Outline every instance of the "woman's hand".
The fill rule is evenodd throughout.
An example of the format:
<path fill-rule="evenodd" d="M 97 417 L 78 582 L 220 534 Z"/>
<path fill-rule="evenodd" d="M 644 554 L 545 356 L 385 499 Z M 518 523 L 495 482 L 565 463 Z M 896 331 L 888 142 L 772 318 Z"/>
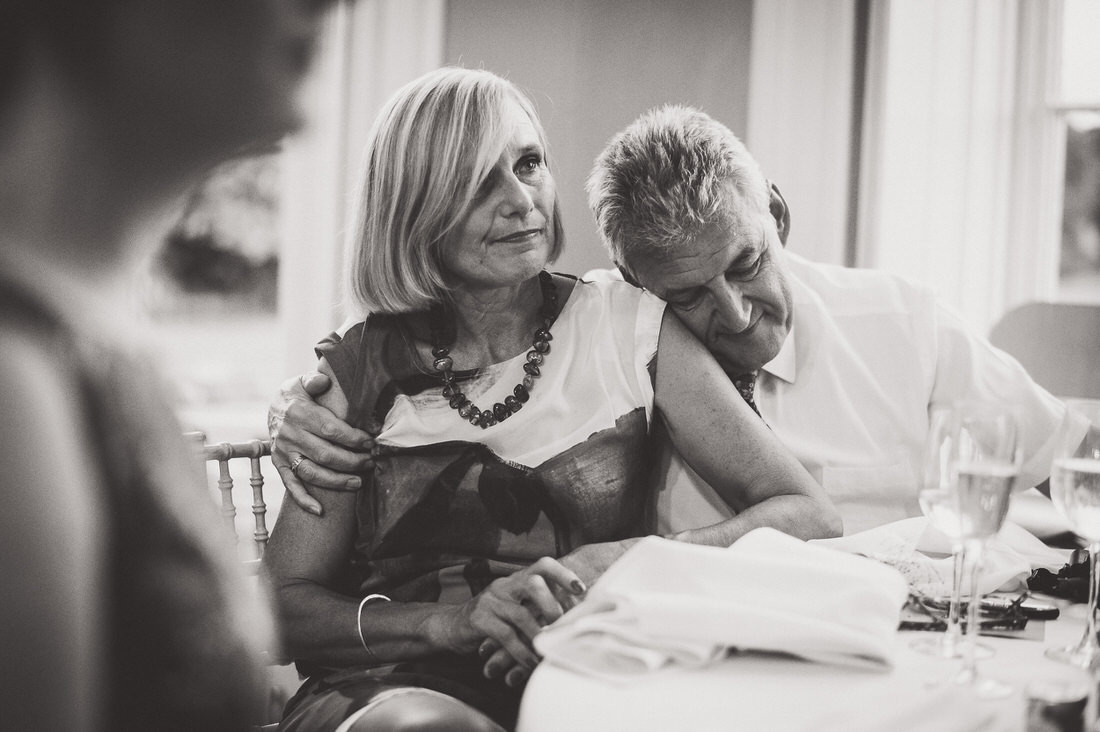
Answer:
<path fill-rule="evenodd" d="M 557 620 L 571 604 L 583 596 L 586 590 L 585 585 L 574 572 L 555 559 L 544 557 L 525 569 L 494 581 L 484 590 L 461 607 L 449 631 L 450 645 L 454 651 L 463 654 L 477 652 L 482 656 L 501 656 L 493 665 L 496 669 L 506 657 L 528 673 L 537 665 L 539 658 L 533 648 L 532 641 L 542 627 Z"/>
<path fill-rule="evenodd" d="M 481 659 L 485 661 L 483 668 L 483 675 L 488 679 L 501 678 L 506 686 L 516 688 L 523 686 L 534 669 L 522 665 L 506 650 L 500 647 L 498 643 L 491 638 L 487 638 L 479 647 L 478 654 Z"/>
<path fill-rule="evenodd" d="M 561 559 L 561 564 L 570 569 L 589 586 L 599 578 L 607 568 L 639 539 L 635 539 L 591 544 L 579 547 Z M 492 637 L 485 639 L 478 648 L 478 655 L 484 661 L 483 672 L 487 678 L 501 678 L 508 687 L 519 687 L 526 683 L 534 667 L 524 664 Z M 567 611 L 580 602 L 585 594 L 570 591 L 555 593 L 563 611 Z"/>
<path fill-rule="evenodd" d="M 356 490 L 361 487 L 361 480 L 351 473 L 368 469 L 372 460 L 370 451 L 375 442 L 369 433 L 351 427 L 315 400 L 330 390 L 332 383 L 328 376 L 314 372 L 287 380 L 280 386 L 280 393 L 269 409 L 268 426 L 272 441 L 272 462 L 278 470 L 288 492 L 295 502 L 304 509 L 319 516 L 321 510 L 319 503 L 307 492 L 304 483 L 332 490 Z"/>

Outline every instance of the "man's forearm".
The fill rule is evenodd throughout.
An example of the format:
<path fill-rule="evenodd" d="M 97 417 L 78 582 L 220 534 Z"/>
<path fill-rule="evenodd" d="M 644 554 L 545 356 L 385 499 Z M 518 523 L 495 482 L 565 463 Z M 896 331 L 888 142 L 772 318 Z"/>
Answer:
<path fill-rule="evenodd" d="M 678 532 L 666 537 L 690 543 L 715 546 L 728 546 L 745 534 L 756 528 L 767 526 L 801 539 L 814 539 L 838 536 L 842 533 L 842 524 L 834 507 L 830 505 L 823 506 L 819 499 L 802 495 L 783 495 L 773 497 L 754 505 L 730 518 L 712 525 Z"/>

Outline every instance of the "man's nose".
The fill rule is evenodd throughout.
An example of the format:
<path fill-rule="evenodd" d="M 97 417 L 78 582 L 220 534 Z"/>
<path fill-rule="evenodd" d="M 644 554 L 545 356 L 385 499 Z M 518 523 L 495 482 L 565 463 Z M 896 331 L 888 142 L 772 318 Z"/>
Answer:
<path fill-rule="evenodd" d="M 718 312 L 725 330 L 735 333 L 739 333 L 748 327 L 751 321 L 751 306 L 741 289 L 730 283 L 723 281 L 716 288 L 714 295 L 718 304 Z"/>

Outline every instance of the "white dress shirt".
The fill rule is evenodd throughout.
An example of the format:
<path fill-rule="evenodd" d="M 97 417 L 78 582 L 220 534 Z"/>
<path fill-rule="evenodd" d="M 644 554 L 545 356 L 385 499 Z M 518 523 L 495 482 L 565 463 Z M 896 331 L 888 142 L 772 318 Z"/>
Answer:
<path fill-rule="evenodd" d="M 967 327 L 959 317 L 937 302 L 929 289 L 885 272 L 817 264 L 786 251 L 794 302 L 793 327 L 778 356 L 762 368 L 756 383 L 755 401 L 765 421 L 829 495 L 842 515 L 846 535 L 921 513 L 916 499 L 931 408 L 965 399 L 990 400 L 1012 405 L 1021 416 L 1024 463 L 1019 486 L 1024 489 L 1042 481 L 1049 473 L 1053 436 L 1064 412 L 1061 402 L 1034 383 L 1019 363 Z M 659 531 L 668 533 L 712 524 L 733 515 L 724 502 L 677 455 L 671 454 L 658 503 Z"/>

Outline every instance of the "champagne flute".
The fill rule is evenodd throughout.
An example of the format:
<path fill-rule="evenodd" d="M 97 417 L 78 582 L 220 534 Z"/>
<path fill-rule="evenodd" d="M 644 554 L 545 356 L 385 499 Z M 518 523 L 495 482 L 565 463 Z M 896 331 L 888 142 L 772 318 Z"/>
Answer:
<path fill-rule="evenodd" d="M 953 563 L 951 591 L 944 633 L 931 638 L 925 637 L 914 641 L 910 647 L 920 652 L 945 658 L 960 658 L 962 636 L 960 618 L 961 592 L 965 559 L 965 546 L 957 530 L 958 522 L 953 520 L 949 506 L 952 501 L 951 478 L 950 474 L 951 454 L 956 441 L 953 431 L 957 428 L 952 407 L 937 407 L 931 413 L 923 467 L 923 479 L 918 498 L 922 511 L 931 524 L 950 539 Z"/>
<path fill-rule="evenodd" d="M 969 566 L 970 589 L 968 605 L 966 634 L 968 642 L 964 644 L 963 667 L 955 679 L 956 683 L 969 684 L 979 697 L 988 699 L 1008 696 L 1012 691 L 1011 687 L 997 680 L 985 677 L 978 673 L 976 647 L 980 630 L 981 576 L 986 542 L 1003 526 L 1019 471 L 1019 453 L 1016 447 L 1016 424 L 1011 415 L 1005 413 L 980 426 L 974 425 L 988 442 L 978 450 L 969 451 L 968 459 L 957 464 L 955 470 L 959 499 L 960 515 L 969 519 L 970 527 L 965 533 L 966 555 Z"/>
<path fill-rule="evenodd" d="M 980 584 L 983 553 L 987 540 L 999 531 L 1006 517 L 1019 469 L 1019 452 L 1017 448 L 1017 421 L 1009 409 L 990 404 L 965 403 L 940 416 L 943 425 L 934 423 L 941 440 L 937 460 L 933 465 L 939 477 L 922 492 L 921 500 L 931 522 L 951 539 L 962 560 L 957 561 L 952 601 L 958 603 L 962 573 L 959 564 L 965 564 L 969 573 L 970 585 L 966 639 L 955 646 L 962 651 L 963 667 L 953 680 L 971 687 L 978 696 L 985 698 L 999 698 L 1012 692 L 1008 685 L 980 676 L 976 664 L 981 648 L 977 642 L 980 629 Z M 952 613 L 957 624 L 957 606 Z"/>
<path fill-rule="evenodd" d="M 1066 399 L 1066 413 L 1056 435 L 1050 483 L 1052 500 L 1077 535 L 1087 543 L 1090 566 L 1089 595 L 1086 630 L 1081 640 L 1074 646 L 1047 649 L 1046 656 L 1083 668 L 1089 668 L 1100 656 L 1096 625 L 1098 578 L 1097 560 L 1100 553 L 1100 400 L 1092 399 Z"/>

